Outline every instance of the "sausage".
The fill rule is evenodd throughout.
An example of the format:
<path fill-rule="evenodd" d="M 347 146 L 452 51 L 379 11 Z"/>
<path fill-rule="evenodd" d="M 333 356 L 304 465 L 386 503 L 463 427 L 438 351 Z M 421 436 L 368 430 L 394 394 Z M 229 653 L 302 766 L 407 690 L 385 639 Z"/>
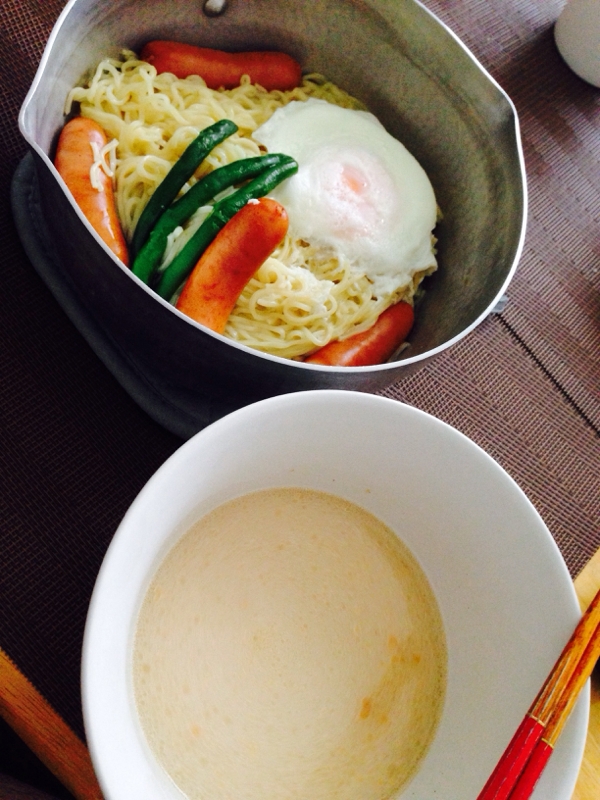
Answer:
<path fill-rule="evenodd" d="M 365 366 L 384 363 L 406 339 L 413 325 L 414 313 L 412 306 L 402 300 L 385 310 L 371 328 L 340 341 L 332 341 L 305 359 L 304 363 L 350 367 Z"/>
<path fill-rule="evenodd" d="M 103 171 L 99 169 L 100 191 L 91 185 L 90 170 L 94 162 L 92 143 L 97 144 L 99 150 L 107 144 L 106 135 L 100 126 L 92 120 L 84 117 L 76 117 L 67 122 L 60 134 L 54 161 L 55 166 L 81 210 L 89 222 L 102 239 L 124 264 L 128 265 L 128 249 L 117 214 L 111 179 Z"/>
<path fill-rule="evenodd" d="M 288 230 L 288 216 L 283 206 L 268 197 L 257 200 L 251 200 L 227 222 L 201 256 L 184 286 L 176 305 L 179 310 L 216 332 L 222 333 L 238 298 L 249 280 L 282 240 Z"/>
<path fill-rule="evenodd" d="M 301 67 L 291 56 L 280 52 L 264 51 L 233 53 L 165 40 L 156 40 L 146 43 L 141 52 L 141 58 L 154 66 L 158 72 L 171 72 L 181 79 L 193 75 L 200 75 L 211 89 L 232 89 L 239 85 L 243 75 L 249 75 L 251 82 L 260 84 L 265 90 L 289 90 L 299 86 L 301 79 Z"/>

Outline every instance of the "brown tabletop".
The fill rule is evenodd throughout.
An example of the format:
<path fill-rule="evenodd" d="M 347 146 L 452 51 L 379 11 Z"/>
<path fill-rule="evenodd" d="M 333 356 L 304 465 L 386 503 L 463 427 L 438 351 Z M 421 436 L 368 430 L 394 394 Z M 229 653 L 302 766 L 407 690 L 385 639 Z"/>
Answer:
<path fill-rule="evenodd" d="M 514 100 L 520 118 L 529 188 L 529 223 L 524 250 L 504 312 L 491 316 L 468 337 L 384 394 L 428 411 L 459 429 L 492 455 L 521 486 L 548 525 L 573 575 L 579 572 L 600 544 L 600 92 L 571 73 L 555 50 L 552 29 L 563 0 L 430 0 L 425 4 L 455 31 Z M 80 651 L 87 605 L 102 558 L 120 518 L 147 479 L 181 442 L 156 424 L 129 397 L 80 336 L 26 258 L 12 220 L 9 198 L 11 178 L 26 150 L 17 128 L 17 115 L 63 0 L 4 0 L 0 6 L 0 122 L 2 134 L 0 235 L 2 239 L 2 282 L 0 294 L 0 644 L 72 726 L 82 735 L 79 683 Z M 0 771 L 60 794 L 0 725 Z"/>

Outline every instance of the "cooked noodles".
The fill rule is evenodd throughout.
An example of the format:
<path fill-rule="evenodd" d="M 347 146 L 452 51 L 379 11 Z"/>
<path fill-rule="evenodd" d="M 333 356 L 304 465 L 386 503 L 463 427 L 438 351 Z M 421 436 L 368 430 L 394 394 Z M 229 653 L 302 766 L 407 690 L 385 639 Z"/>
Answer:
<path fill-rule="evenodd" d="M 209 90 L 199 76 L 180 79 L 168 73 L 157 74 L 156 68 L 125 51 L 122 60 L 107 59 L 101 62 L 86 87 L 73 88 L 68 98 L 67 112 L 74 101 L 80 103 L 80 113 L 95 120 L 117 144 L 111 143 L 96 155 L 97 165 L 114 178 L 118 211 L 126 238 L 130 240 L 137 221 L 152 192 L 200 130 L 223 118 L 232 119 L 240 130 L 213 150 L 186 188 L 208 171 L 241 158 L 262 154 L 251 134 L 270 117 L 275 110 L 293 100 L 320 99 L 348 108 L 363 108 L 358 101 L 318 74 L 305 76 L 301 86 L 290 91 L 266 91 L 244 79 L 236 89 L 219 91 Z M 418 274 L 410 283 L 387 296 L 374 296 L 370 279 L 340 253 L 316 248 L 288 235 L 274 254 L 265 262 L 246 287 L 228 321 L 225 335 L 241 344 L 287 358 L 300 357 L 333 340 L 370 327 L 385 308 L 398 299 L 411 300 L 422 277 L 436 267 Z M 171 238 L 161 269 L 167 265 L 210 211 L 210 206 L 199 210 L 184 230 L 179 228 Z"/>

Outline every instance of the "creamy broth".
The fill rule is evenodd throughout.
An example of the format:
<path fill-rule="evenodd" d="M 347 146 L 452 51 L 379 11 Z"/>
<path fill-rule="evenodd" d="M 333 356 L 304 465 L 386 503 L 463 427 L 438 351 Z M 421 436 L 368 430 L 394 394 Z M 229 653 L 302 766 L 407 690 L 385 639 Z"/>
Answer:
<path fill-rule="evenodd" d="M 396 793 L 414 775 L 433 738 L 443 705 L 447 657 L 442 623 L 433 593 L 416 559 L 388 527 L 359 506 L 330 494 L 295 488 L 276 488 L 252 493 L 227 502 L 203 517 L 179 540 L 160 565 L 142 604 L 134 643 L 133 670 L 135 696 L 141 724 L 153 753 L 179 788 L 192 800 L 382 800 Z"/>

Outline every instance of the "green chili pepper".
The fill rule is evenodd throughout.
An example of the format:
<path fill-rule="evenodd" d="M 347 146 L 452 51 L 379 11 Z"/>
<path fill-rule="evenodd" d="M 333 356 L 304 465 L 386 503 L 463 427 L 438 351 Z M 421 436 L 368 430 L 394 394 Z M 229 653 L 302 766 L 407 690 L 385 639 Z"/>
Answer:
<path fill-rule="evenodd" d="M 256 157 L 244 158 L 214 170 L 191 187 L 186 193 L 163 212 L 134 261 L 132 268 L 133 273 L 146 283 L 150 283 L 155 272 L 164 254 L 168 237 L 176 227 L 186 222 L 199 208 L 225 189 L 233 185 L 258 176 L 267 169 L 276 166 L 283 161 L 288 161 L 289 157 L 278 154 L 270 154 Z"/>
<path fill-rule="evenodd" d="M 225 224 L 250 200 L 265 196 L 282 181 L 299 170 L 297 162 L 290 157 L 284 156 L 278 165 L 264 172 L 231 195 L 216 203 L 211 213 L 161 275 L 155 290 L 163 298 L 169 300 L 188 276 L 203 252 Z"/>
<path fill-rule="evenodd" d="M 136 225 L 130 245 L 130 256 L 133 260 L 146 241 L 153 227 L 163 212 L 173 201 L 183 186 L 214 147 L 239 129 L 232 121 L 225 119 L 213 124 L 205 129 L 194 139 L 155 190 L 142 212 Z"/>

